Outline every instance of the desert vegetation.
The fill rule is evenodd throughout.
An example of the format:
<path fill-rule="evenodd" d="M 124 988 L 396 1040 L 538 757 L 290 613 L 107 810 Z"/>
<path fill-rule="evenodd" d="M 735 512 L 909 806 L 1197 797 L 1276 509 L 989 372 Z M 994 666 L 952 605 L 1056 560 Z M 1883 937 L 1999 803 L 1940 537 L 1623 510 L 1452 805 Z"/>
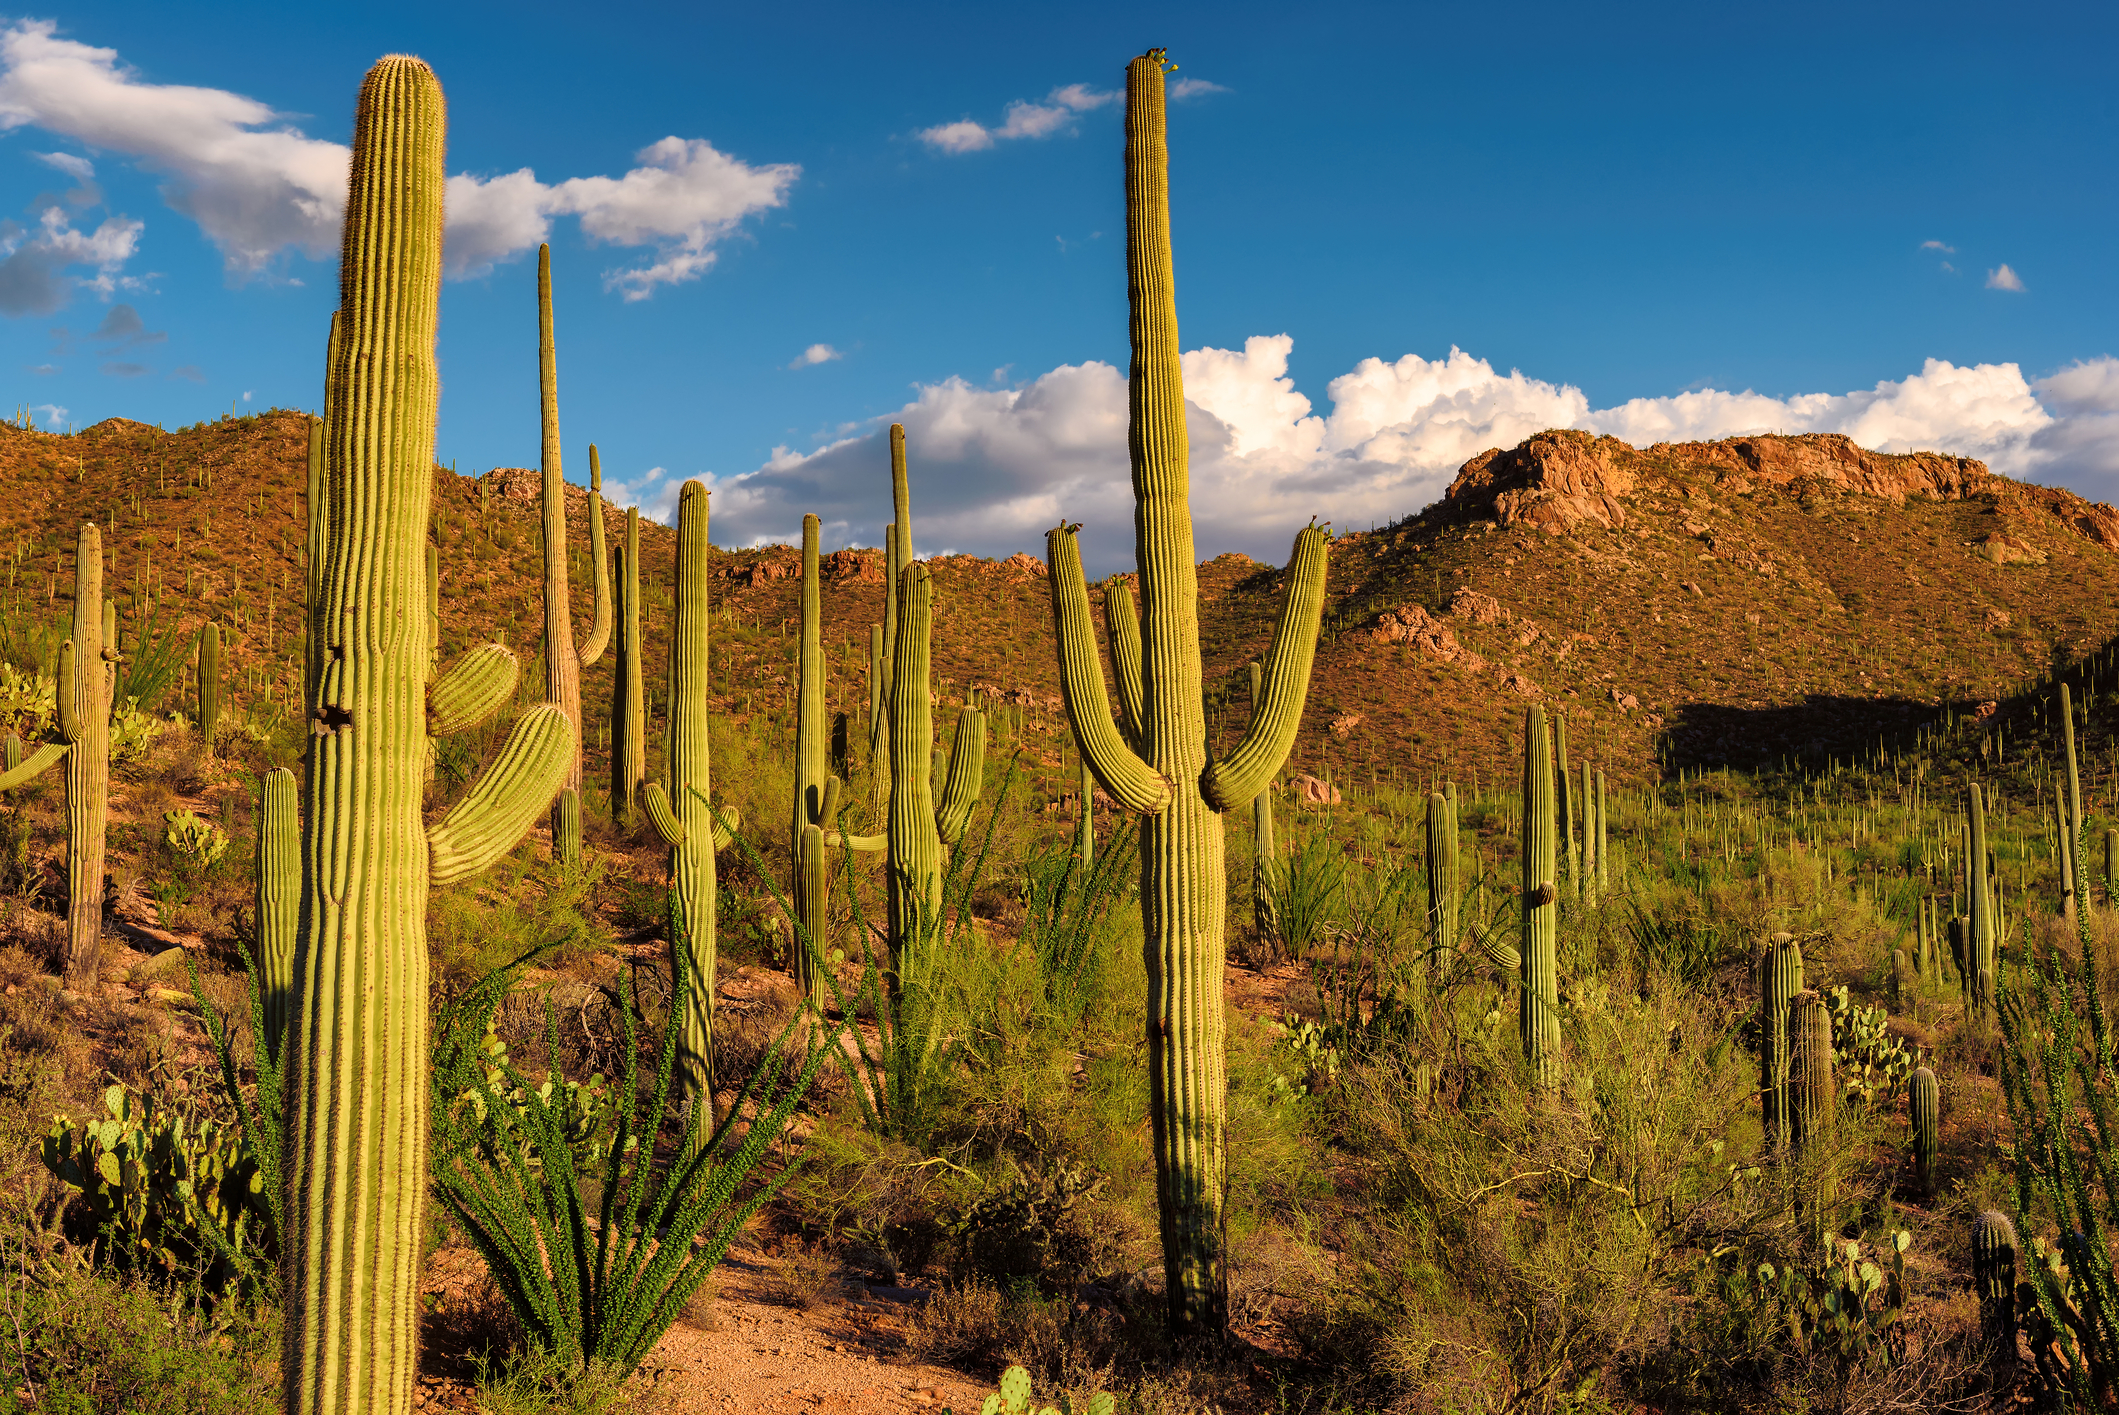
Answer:
<path fill-rule="evenodd" d="M 2119 1377 L 2112 1108 L 2119 616 L 2103 588 L 2110 516 L 1948 458 L 1879 459 L 1800 438 L 1647 453 L 1560 433 L 1475 461 L 1443 507 L 1355 535 L 1294 526 L 1285 569 L 1196 554 L 1187 502 L 1159 52 L 1128 67 L 1127 160 L 1139 569 L 1090 586 L 1071 525 L 1052 531 L 1044 562 L 917 558 L 918 451 L 895 430 L 876 490 L 893 508 L 886 547 L 714 548 L 705 486 L 686 486 L 672 528 L 625 517 L 560 480 L 555 282 L 539 257 L 544 469 L 467 480 L 431 465 L 442 128 L 439 84 L 418 60 L 385 59 L 365 83 L 324 414 L 0 436 L 17 497 L 0 658 L 0 1411 L 779 1409 L 668 1353 L 717 1321 L 719 1273 L 737 1254 L 767 1302 L 852 1322 L 866 1363 L 961 1371 L 1000 1409 L 1179 1412 L 1906 1410 L 2103 1407 Z M 1690 564 L 1657 568 L 1703 503 Z M 1827 613 L 1898 629 L 1852 646 Z M 1766 622 L 1757 607 L 1786 592 L 1815 610 Z"/>

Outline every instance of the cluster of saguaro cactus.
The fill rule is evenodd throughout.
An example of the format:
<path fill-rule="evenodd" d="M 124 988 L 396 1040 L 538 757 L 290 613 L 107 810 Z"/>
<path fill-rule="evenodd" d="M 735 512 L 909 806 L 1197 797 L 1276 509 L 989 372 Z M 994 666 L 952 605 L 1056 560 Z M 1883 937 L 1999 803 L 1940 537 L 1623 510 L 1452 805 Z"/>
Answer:
<path fill-rule="evenodd" d="M 110 630 L 115 618 L 103 596 L 101 534 L 94 524 L 83 524 L 77 540 L 72 635 L 60 648 L 56 693 L 57 737 L 0 776 L 0 790 L 10 789 L 61 763 L 64 768 L 69 914 L 66 980 L 77 989 L 93 984 L 100 969 L 109 765 L 109 722 L 119 659 Z"/>
<path fill-rule="evenodd" d="M 1932 1069 L 1924 1065 L 1915 1069 L 1908 1082 L 1908 1109 L 1912 1153 L 1916 1183 L 1923 1194 L 1932 1194 L 1939 1148 L 1940 1093 L 1938 1080 Z"/>
<path fill-rule="evenodd" d="M 1553 765 L 1543 706 L 1533 705 L 1526 712 L 1524 771 L 1522 794 L 1521 889 L 1519 1029 L 1526 1062 L 1538 1086 L 1551 1086 L 1558 1078 L 1560 1040 L 1557 971 L 1558 917 Z"/>
<path fill-rule="evenodd" d="M 1791 1144 L 1792 1117 L 1789 1085 L 1790 1057 L 1789 1010 L 1795 996 L 1804 990 L 1803 958 L 1800 946 L 1792 935 L 1783 933 L 1769 939 L 1759 961 L 1760 1091 L 1763 1121 L 1768 1142 L 1778 1148 Z"/>
<path fill-rule="evenodd" d="M 537 284 L 541 421 L 542 525 L 544 568 L 544 657 L 546 701 L 562 709 L 577 738 L 572 763 L 553 807 L 551 826 L 554 858 L 570 868 L 580 862 L 581 720 L 580 673 L 599 659 L 610 638 L 612 626 L 608 564 L 605 558 L 599 463 L 595 447 L 590 448 L 591 471 L 588 514 L 594 584 L 593 620 L 588 638 L 577 646 L 571 612 L 564 480 L 557 406 L 556 369 L 549 244 L 539 245 Z"/>
<path fill-rule="evenodd" d="M 1107 600 L 1125 727 L 1112 721 L 1074 529 L 1065 524 L 1048 534 L 1049 577 L 1068 717 L 1100 784 L 1120 806 L 1143 814 L 1141 900 L 1149 994 L 1147 1028 L 1150 1101 L 1169 1323 L 1174 1332 L 1221 1330 L 1226 1325 L 1222 1209 L 1226 1159 L 1223 989 L 1225 893 L 1221 812 L 1251 801 L 1283 764 L 1300 720 L 1321 613 L 1327 555 L 1324 532 L 1313 526 L 1298 535 L 1287 573 L 1288 592 L 1264 667 L 1262 701 L 1239 744 L 1226 757 L 1209 762 L 1202 691 L 1196 569 L 1189 502 L 1187 441 L 1170 243 L 1163 54 L 1154 50 L 1133 60 L 1127 69 L 1125 179 L 1132 360 L 1129 381 L 1129 435 L 1142 618 L 1132 621 Z M 1122 649 L 1128 633 L 1139 634 L 1141 653 L 1130 663 Z"/>
<path fill-rule="evenodd" d="M 201 742 L 210 755 L 217 736 L 220 707 L 220 630 L 217 622 L 209 621 L 198 630 L 195 670 L 197 684 L 197 718 Z"/>
<path fill-rule="evenodd" d="M 439 83 L 421 60 L 390 55 L 368 73 L 358 102 L 340 271 L 341 299 L 330 342 L 323 431 L 312 445 L 308 594 L 312 633 L 305 697 L 311 708 L 293 991 L 296 1019 L 284 1043 L 288 1107 L 283 1380 L 289 1412 L 410 1412 L 417 1363 L 418 1295 L 428 1171 L 428 960 L 423 899 L 429 885 L 467 876 L 509 850 L 558 790 L 577 751 L 573 724 L 558 706 L 536 706 L 518 717 L 497 757 L 460 803 L 430 828 L 420 818 L 427 738 L 446 701 L 453 721 L 483 702 L 499 708 L 514 683 L 491 654 L 474 654 L 429 684 L 425 557 L 437 391 L 434 349 L 441 265 L 444 111 Z"/>

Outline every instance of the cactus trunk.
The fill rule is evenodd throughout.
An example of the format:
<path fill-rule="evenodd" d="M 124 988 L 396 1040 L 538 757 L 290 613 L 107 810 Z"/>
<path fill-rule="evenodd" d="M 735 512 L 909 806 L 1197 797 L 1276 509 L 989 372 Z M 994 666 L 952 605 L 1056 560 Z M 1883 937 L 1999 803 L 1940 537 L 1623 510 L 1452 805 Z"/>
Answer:
<path fill-rule="evenodd" d="M 1965 972 L 1972 1012 L 1983 1016 L 1990 1010 L 1993 999 L 1994 963 L 1997 930 L 1988 874 L 1983 794 L 1981 787 L 1974 783 L 1969 789 L 1969 848 L 1966 859 L 1969 899 L 1969 955 Z"/>
<path fill-rule="evenodd" d="M 1977 1216 L 1972 1227 L 1974 1290 L 1980 1305 L 1983 1334 L 1995 1348 L 1997 1360 L 2006 1369 L 2017 1357 L 2016 1279 L 2018 1239 L 2010 1216 L 1998 1210 L 1986 1210 Z"/>
<path fill-rule="evenodd" d="M 217 734 L 220 705 L 220 633 L 217 623 L 207 622 L 199 631 L 196 656 L 197 710 L 201 742 L 206 752 L 211 755 Z"/>
<path fill-rule="evenodd" d="M 420 1258 L 428 1175 L 428 961 L 423 912 L 430 865 L 420 812 L 426 743 L 425 546 L 437 388 L 434 349 L 441 257 L 444 109 L 439 84 L 423 62 L 391 56 L 370 70 L 358 106 L 341 270 L 341 297 L 323 475 L 325 553 L 309 567 L 311 597 L 323 627 L 302 841 L 304 902 L 297 1031 L 288 1048 L 291 1104 L 284 1375 L 288 1412 L 409 1412 L 417 1361 Z"/>
<path fill-rule="evenodd" d="M 276 1063 L 281 1058 L 293 1010 L 296 958 L 300 933 L 301 881 L 301 833 L 297 781 L 291 770 L 280 768 L 266 773 L 262 781 L 255 850 L 257 879 L 256 922 L 267 1057 Z"/>
<path fill-rule="evenodd" d="M 1274 941 L 1276 949 L 1279 936 L 1278 891 L 1280 887 L 1280 874 L 1270 785 L 1258 793 L 1252 802 L 1254 831 L 1254 860 L 1252 882 L 1254 926 L 1261 940 Z M 1255 714 L 1263 709 L 1262 666 L 1254 660 L 1248 665 L 1252 710 Z"/>
<path fill-rule="evenodd" d="M 682 1010 L 678 1060 L 684 1098 L 693 1107 L 711 1104 L 713 1019 L 712 1001 L 717 962 L 717 881 L 713 811 L 710 804 L 709 565 L 709 495 L 702 482 L 686 481 L 680 493 L 666 754 L 667 812 L 677 829 L 662 829 L 671 850 L 672 893 L 676 914 L 671 923 L 671 947 L 683 950 L 688 987 Z"/>
<path fill-rule="evenodd" d="M 1581 898 L 1581 854 L 1576 835 L 1576 796 L 1571 783 L 1566 715 L 1558 714 L 1555 720 L 1555 762 L 1561 835 L 1561 848 L 1564 854 L 1570 897 Z"/>
<path fill-rule="evenodd" d="M 1934 1072 L 1928 1066 L 1921 1066 L 1912 1073 L 1908 1086 L 1908 1107 L 1916 1182 L 1924 1195 L 1933 1194 L 1936 1162 L 1939 1154 L 1939 1084 Z"/>
<path fill-rule="evenodd" d="M 1795 1155 L 1814 1154 L 1825 1142 L 1832 1128 L 1836 1102 L 1830 1013 L 1822 994 L 1807 988 L 1795 994 L 1789 1005 L 1787 1026 L 1791 1055 L 1788 1091 L 1791 1112 L 1790 1137 Z"/>
<path fill-rule="evenodd" d="M 1458 916 L 1458 834 L 1453 806 L 1446 793 L 1432 792 L 1428 797 L 1425 821 L 1425 841 L 1428 938 L 1433 967 L 1447 967 L 1446 953 L 1457 946 Z"/>
<path fill-rule="evenodd" d="M 1560 1038 L 1557 979 L 1557 904 L 1553 766 L 1543 707 L 1532 705 L 1526 712 L 1524 773 L 1522 793 L 1521 892 L 1519 1030 L 1525 1058 L 1534 1081 L 1541 1087 L 1551 1087 L 1558 1079 Z"/>
<path fill-rule="evenodd" d="M 1779 1150 L 1791 1144 L 1790 1055 L 1789 1008 L 1796 994 L 1803 991 L 1803 957 L 1799 946 L 1791 935 L 1779 934 L 1770 939 L 1760 962 L 1760 1089 L 1763 1125 L 1768 1145 Z"/>
<path fill-rule="evenodd" d="M 644 675 L 640 624 L 639 517 L 637 506 L 627 510 L 625 538 L 620 555 L 620 572 L 616 579 L 614 599 L 618 602 L 619 648 L 614 668 L 613 719 L 611 727 L 612 806 L 615 822 L 630 831 L 636 822 L 641 786 L 646 775 Z"/>
<path fill-rule="evenodd" d="M 1596 799 L 1592 790 L 1592 768 L 1586 760 L 1581 766 L 1582 806 L 1582 897 L 1586 903 L 1595 904 L 1597 897 L 1597 880 L 1600 861 L 1598 852 Z"/>
<path fill-rule="evenodd" d="M 822 979 L 816 975 L 810 950 L 824 948 L 823 922 L 827 915 L 830 879 L 822 849 L 821 830 L 831 826 L 824 813 L 828 772 L 825 712 L 824 661 L 821 643 L 821 602 L 819 552 L 820 521 L 814 515 L 804 515 L 802 525 L 802 579 L 793 799 L 790 846 L 794 869 L 794 907 L 809 936 L 792 939 L 790 970 L 804 996 L 818 1002 Z M 819 830 L 814 860 L 805 847 L 808 830 Z"/>
<path fill-rule="evenodd" d="M 68 985 L 78 991 L 92 991 L 99 977 L 105 896 L 104 871 L 109 775 L 109 720 L 115 683 L 115 652 L 105 643 L 101 535 L 93 524 L 84 524 L 78 534 L 72 640 L 62 648 L 62 675 L 57 688 L 61 733 L 67 745 L 63 764 L 68 837 L 69 937 L 66 970 Z"/>
<path fill-rule="evenodd" d="M 1079 758 L 1078 784 L 1079 804 L 1075 856 L 1084 880 L 1094 863 L 1095 850 L 1094 803 L 1095 782 L 1085 755 Z"/>

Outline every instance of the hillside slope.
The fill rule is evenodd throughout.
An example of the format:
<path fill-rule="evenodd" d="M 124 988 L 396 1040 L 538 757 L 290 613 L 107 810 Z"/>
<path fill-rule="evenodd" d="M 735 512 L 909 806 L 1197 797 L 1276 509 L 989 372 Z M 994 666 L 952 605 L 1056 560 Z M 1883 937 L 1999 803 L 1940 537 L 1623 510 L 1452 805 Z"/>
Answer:
<path fill-rule="evenodd" d="M 1676 762 L 1751 764 L 1794 754 L 1848 753 L 1947 704 L 1988 701 L 2119 634 L 2119 513 L 2063 491 L 2014 483 L 1965 458 L 1871 454 L 1836 436 L 1757 437 L 1636 449 L 1614 439 L 1551 431 L 1468 462 L 1442 502 L 1391 526 L 1334 542 L 1325 639 L 1292 768 L 1354 780 L 1511 771 L 1509 737 L 1532 698 L 1566 709 L 1578 752 L 1628 779 Z M 0 425 L 0 552 L 9 556 L 7 653 L 33 657 L 67 611 L 74 535 L 83 518 L 106 526 L 106 583 L 133 637 L 153 598 L 160 624 L 188 635 L 209 615 L 230 631 L 226 676 L 235 709 L 279 721 L 291 746 L 298 691 L 305 422 L 302 414 L 279 411 L 169 432 L 115 418 L 70 436 Z M 1021 554 L 999 563 L 962 555 L 936 560 L 935 687 L 946 711 L 976 685 L 996 694 L 1043 792 L 1063 792 L 1068 776 L 1043 565 Z M 539 542 L 535 473 L 504 468 L 479 478 L 438 474 L 433 515 L 441 567 L 444 653 L 495 636 L 525 653 L 525 696 L 537 688 Z M 786 719 L 799 592 L 796 551 L 783 546 L 716 553 L 715 688 L 732 713 Z M 1210 719 L 1226 743 L 1249 712 L 1241 666 L 1265 649 L 1281 589 L 1278 570 L 1229 554 L 1200 567 Z M 859 718 L 865 698 L 867 632 L 882 612 L 880 553 L 847 548 L 826 556 L 824 609 L 833 708 Z M 643 524 L 648 681 L 659 684 L 669 608 L 670 530 Z M 601 779 L 610 656 L 584 674 L 591 782 Z M 569 489 L 576 616 L 590 613 L 586 494 Z M 622 509 L 606 508 L 607 543 L 622 536 Z"/>

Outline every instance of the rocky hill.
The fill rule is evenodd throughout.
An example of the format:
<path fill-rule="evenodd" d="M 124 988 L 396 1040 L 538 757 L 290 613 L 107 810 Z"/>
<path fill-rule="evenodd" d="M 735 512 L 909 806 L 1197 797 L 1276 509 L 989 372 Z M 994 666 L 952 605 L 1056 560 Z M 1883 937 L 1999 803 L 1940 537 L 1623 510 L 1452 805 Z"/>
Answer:
<path fill-rule="evenodd" d="M 2016 483 L 1961 457 L 1870 454 L 1838 436 L 1753 437 L 1637 449 L 1611 438 L 1552 431 L 1470 460 L 1440 503 L 1390 526 L 1334 542 L 1326 630 L 1293 769 L 1354 783 L 1512 772 L 1511 738 L 1530 699 L 1566 709 L 1577 750 L 1623 779 L 1687 762 L 1746 764 L 1857 750 L 1951 705 L 1978 705 L 2119 634 L 2119 513 L 2064 491 Z M 278 411 L 169 432 L 115 418 L 70 436 L 0 425 L 0 552 L 8 555 L 5 652 L 32 658 L 66 612 L 74 534 L 83 518 L 106 526 L 107 584 L 133 637 L 143 628 L 187 635 L 210 614 L 232 632 L 225 654 L 235 708 L 282 719 L 299 697 L 304 417 Z M 936 688 L 945 711 L 979 686 L 1007 705 L 1001 729 L 1047 795 L 1066 791 L 1070 775 L 1042 563 L 1022 554 L 997 562 L 961 555 L 937 560 Z M 438 475 L 432 529 L 440 547 L 444 652 L 494 636 L 533 656 L 541 630 L 536 475 L 502 468 L 481 477 Z M 781 546 L 716 553 L 716 687 L 733 717 L 785 724 L 799 589 L 797 552 Z M 1226 742 L 1247 718 L 1243 663 L 1265 649 L 1280 590 L 1278 570 L 1229 554 L 1200 567 L 1210 720 Z M 864 704 L 867 632 L 882 610 L 880 553 L 844 548 L 826 557 L 825 620 L 833 708 L 858 720 Z M 669 608 L 670 531 L 644 525 L 649 682 L 659 681 Z M 569 488 L 577 615 L 589 614 L 586 493 Z M 583 676 L 593 782 L 606 739 L 594 719 L 610 693 L 608 656 Z M 607 542 L 622 535 L 622 511 L 606 508 Z"/>

